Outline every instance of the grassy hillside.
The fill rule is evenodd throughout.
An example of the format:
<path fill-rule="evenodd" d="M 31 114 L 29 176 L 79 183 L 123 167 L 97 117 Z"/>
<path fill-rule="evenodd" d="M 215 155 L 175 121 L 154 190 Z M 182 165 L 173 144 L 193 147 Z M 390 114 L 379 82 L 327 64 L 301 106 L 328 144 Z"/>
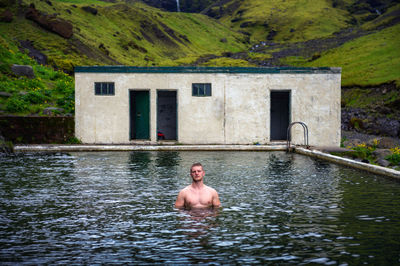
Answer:
<path fill-rule="evenodd" d="M 354 86 L 374 86 L 394 81 L 400 87 L 400 51 L 399 47 L 400 41 L 400 24 L 395 25 L 355 39 L 350 41 L 339 47 L 327 51 L 319 55 L 317 59 L 305 58 L 300 56 L 294 57 L 288 57 L 281 61 L 286 64 L 300 66 L 337 66 L 342 67 L 342 85 L 347 87 Z"/>
<path fill-rule="evenodd" d="M 0 22 L 0 91 L 7 93 L 0 97 L 0 112 L 16 114 L 42 114 L 45 107 L 62 107 L 65 113 L 73 113 L 73 78 L 57 70 L 72 74 L 75 65 L 119 65 L 152 66 L 201 65 L 210 66 L 273 66 L 277 65 L 342 67 L 342 85 L 348 88 L 357 87 L 357 92 L 344 95 L 346 103 L 371 102 L 370 98 L 361 88 L 391 83 L 400 88 L 400 68 L 399 29 L 400 3 L 390 0 L 375 1 L 353 0 L 290 1 L 284 0 L 225 0 L 217 1 L 203 12 L 214 17 L 191 13 L 166 12 L 138 1 L 62 0 L 20 0 L 21 5 L 2 6 L 0 1 L 0 14 L 8 8 L 14 14 L 12 22 Z M 53 15 L 72 23 L 74 36 L 68 39 L 48 30 L 25 18 L 25 13 L 32 2 L 41 14 Z M 35 79 L 19 78 L 11 73 L 11 64 L 27 64 L 32 65 L 36 75 Z M 42 66 L 27 56 L 32 49 L 21 44 L 27 41 L 35 49 L 47 57 L 47 65 Z M 398 90 L 394 90 L 393 95 L 387 101 L 400 98 Z"/>
<path fill-rule="evenodd" d="M 75 65 L 103 65 L 170 66 L 191 64 L 203 56 L 210 54 L 220 55 L 227 52 L 232 53 L 242 51 L 248 46 L 243 35 L 232 30 L 205 15 L 164 12 L 136 1 L 129 5 L 124 2 L 110 3 L 93 0 L 77 1 L 73 0 L 51 1 L 51 5 L 44 1 L 35 0 L 31 1 L 22 1 L 22 6 L 15 5 L 0 9 L 0 13 L 9 8 L 15 14 L 11 23 L 0 22 L 0 90 L 6 94 L 0 97 L 0 111 L 7 114 L 43 114 L 43 110 L 48 107 L 62 107 L 61 113 L 73 113 L 74 99 L 73 77 L 64 74 L 56 69 L 71 73 Z M 44 29 L 34 22 L 25 18 L 24 14 L 28 8 L 28 4 L 33 3 L 36 9 L 45 14 L 55 14 L 73 24 L 73 36 L 69 40 L 49 31 Z M 42 66 L 26 55 L 30 52 L 22 47 L 20 42 L 29 40 L 34 48 L 47 56 L 48 65 Z M 11 74 L 11 64 L 32 65 L 36 76 L 33 80 Z M 86 5 L 98 10 L 96 16 L 83 10 Z M 226 59 L 230 63 L 236 60 Z"/>
<path fill-rule="evenodd" d="M 245 49 L 243 42 L 243 35 L 236 33 L 214 20 L 199 14 L 174 13 L 164 12 L 137 2 L 129 4 L 123 2 L 113 3 L 92 0 L 88 1 L 52 1 L 52 6 L 41 0 L 33 0 L 31 1 L 22 1 L 25 5 L 25 10 L 29 3 L 33 3 L 36 9 L 44 13 L 50 14 L 57 13 L 57 17 L 62 18 L 72 23 L 74 35 L 71 39 L 65 39 L 51 32 L 44 30 L 35 23 L 21 16 L 15 17 L 12 23 L 0 23 L 0 31 L 2 32 L 16 43 L 21 40 L 34 40 L 34 47 L 44 52 L 49 58 L 51 64 L 64 69 L 72 70 L 73 65 L 110 64 L 139 65 L 168 65 L 189 64 L 202 54 L 209 53 L 220 54 L 226 51 L 235 52 Z M 98 10 L 96 15 L 86 12 L 81 7 L 89 6 Z"/>
<path fill-rule="evenodd" d="M 273 0 L 269 1 L 259 0 L 253 0 L 241 1 L 237 0 L 235 1 L 230 1 L 222 6 L 216 6 L 211 9 L 218 10 L 225 10 L 220 19 L 225 24 L 238 31 L 247 32 L 250 36 L 252 42 L 271 40 L 279 42 L 295 42 L 324 37 L 349 26 L 350 20 L 348 11 L 338 8 L 334 8 L 331 1 L 322 0 L 320 1 L 313 1 L 303 0 L 291 1 Z"/>
<path fill-rule="evenodd" d="M 374 33 L 358 38 L 339 47 L 326 52 L 321 57 L 314 61 L 302 64 L 306 66 L 341 66 L 343 72 L 342 77 L 343 81 L 342 86 L 372 86 L 381 84 L 387 82 L 394 81 L 400 86 L 400 35 L 400 24 L 396 25 Z"/>

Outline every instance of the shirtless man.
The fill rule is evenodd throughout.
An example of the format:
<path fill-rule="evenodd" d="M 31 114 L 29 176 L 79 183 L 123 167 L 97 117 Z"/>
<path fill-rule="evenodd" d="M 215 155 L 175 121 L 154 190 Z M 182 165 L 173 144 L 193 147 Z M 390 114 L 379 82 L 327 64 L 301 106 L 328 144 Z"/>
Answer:
<path fill-rule="evenodd" d="M 175 204 L 175 208 L 200 208 L 219 207 L 221 206 L 218 194 L 216 190 L 212 188 L 207 186 L 203 183 L 203 179 L 205 175 L 205 171 L 200 163 L 196 163 L 191 166 L 190 174 L 192 178 L 192 184 L 186 187 L 180 191 L 177 197 Z"/>

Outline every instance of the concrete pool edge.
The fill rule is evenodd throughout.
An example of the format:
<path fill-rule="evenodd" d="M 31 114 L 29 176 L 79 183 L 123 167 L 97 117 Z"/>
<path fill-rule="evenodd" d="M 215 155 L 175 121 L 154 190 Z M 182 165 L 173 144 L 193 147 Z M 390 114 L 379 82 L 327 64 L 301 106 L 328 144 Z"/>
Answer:
<path fill-rule="evenodd" d="M 275 145 L 128 145 L 96 145 L 78 144 L 74 145 L 44 144 L 32 144 L 28 145 L 14 145 L 14 152 L 56 152 L 93 151 L 286 151 L 286 145 L 277 144 Z"/>
<path fill-rule="evenodd" d="M 266 145 L 127 145 L 98 145 L 76 144 L 66 144 L 62 145 L 58 144 L 15 145 L 14 150 L 16 153 L 21 152 L 77 152 L 116 151 L 287 151 L 287 145 L 279 143 L 280 144 Z M 392 177 L 400 180 L 400 171 L 380 166 L 368 164 L 337 156 L 317 150 L 294 146 L 294 151 L 300 154 L 325 160 L 335 163 L 351 167 L 381 175 Z"/>
<path fill-rule="evenodd" d="M 307 149 L 300 147 L 295 147 L 295 152 L 301 154 L 329 161 L 334 163 L 343 165 L 374 173 L 376 174 L 388 176 L 400 180 L 400 171 L 395 170 L 393 169 L 361 162 L 360 162 L 346 158 L 341 157 L 322 152 L 317 150 L 313 150 Z"/>

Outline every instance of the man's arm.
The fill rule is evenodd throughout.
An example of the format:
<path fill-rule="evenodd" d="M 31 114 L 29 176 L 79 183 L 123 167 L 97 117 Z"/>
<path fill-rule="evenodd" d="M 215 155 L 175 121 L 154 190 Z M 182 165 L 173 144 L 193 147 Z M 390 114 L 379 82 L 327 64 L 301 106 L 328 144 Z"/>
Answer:
<path fill-rule="evenodd" d="M 213 207 L 220 207 L 221 205 L 218 194 L 216 190 L 215 189 L 213 195 L 213 199 L 212 203 Z"/>
<path fill-rule="evenodd" d="M 175 204 L 176 209 L 177 208 L 181 208 L 184 207 L 185 202 L 184 199 L 184 193 L 182 189 L 178 194 Z"/>

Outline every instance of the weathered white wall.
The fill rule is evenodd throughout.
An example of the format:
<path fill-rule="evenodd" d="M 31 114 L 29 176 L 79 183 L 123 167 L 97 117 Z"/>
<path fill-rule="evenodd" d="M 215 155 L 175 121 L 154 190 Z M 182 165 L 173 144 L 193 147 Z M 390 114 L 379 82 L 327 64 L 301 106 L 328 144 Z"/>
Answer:
<path fill-rule="evenodd" d="M 310 145 L 331 145 L 338 146 L 340 142 L 340 74 L 281 74 L 245 73 L 241 74 L 207 73 L 86 73 L 79 72 L 75 74 L 76 106 L 76 136 L 84 143 L 130 143 L 129 138 L 129 90 L 150 90 L 150 127 L 151 143 L 156 143 L 156 93 L 157 89 L 177 90 L 178 120 L 178 142 L 186 144 L 251 144 L 255 142 L 264 143 L 269 142 L 270 134 L 270 90 L 291 90 L 291 121 L 302 121 L 308 125 Z M 115 82 L 115 96 L 94 96 L 94 82 Z M 212 83 L 212 97 L 192 97 L 192 83 Z M 300 144 L 304 143 L 302 127 L 298 125 L 293 127 L 292 134 L 292 142 Z"/>
<path fill-rule="evenodd" d="M 238 74 L 230 76 L 226 83 L 226 106 L 225 110 L 226 114 L 226 142 L 234 144 L 255 143 L 255 142 L 264 143 L 269 142 L 269 116 L 270 112 L 269 93 L 267 86 L 269 82 L 270 76 L 257 74 L 250 75 L 246 74 Z"/>

